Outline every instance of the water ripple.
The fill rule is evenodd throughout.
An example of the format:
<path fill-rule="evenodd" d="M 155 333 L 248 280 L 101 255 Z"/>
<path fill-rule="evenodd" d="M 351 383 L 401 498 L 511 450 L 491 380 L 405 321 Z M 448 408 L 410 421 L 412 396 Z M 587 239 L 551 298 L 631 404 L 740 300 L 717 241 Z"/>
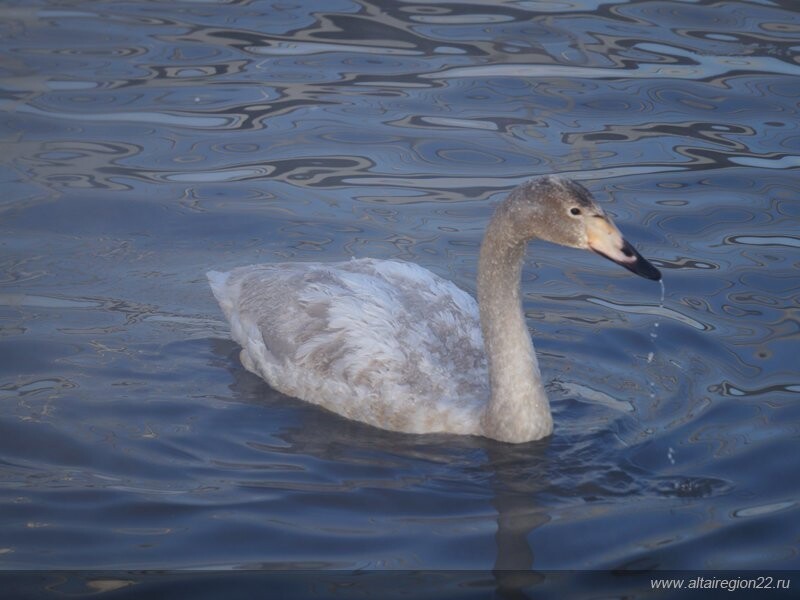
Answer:
<path fill-rule="evenodd" d="M 192 2 L 99 1 L 66 4 L 0 3 L 3 70 L 0 80 L 2 215 L 0 222 L 0 449 L 5 477 L 0 488 L 4 566 L 10 568 L 311 566 L 430 568 L 592 569 L 641 564 L 667 568 L 796 568 L 796 473 L 800 383 L 796 369 L 798 208 L 797 10 L 775 2 L 458 1 Z M 651 285 L 594 256 L 535 242 L 523 271 L 523 298 L 556 418 L 556 434 L 546 441 L 512 448 L 473 438 L 403 436 L 368 428 L 277 393 L 244 369 L 203 277 L 205 270 L 258 262 L 339 260 L 361 255 L 416 261 L 474 293 L 480 237 L 493 206 L 515 185 L 540 173 L 560 173 L 585 182 L 639 250 L 663 270 L 667 294 L 661 306 Z"/>
<path fill-rule="evenodd" d="M 69 120 L 85 122 L 128 122 L 167 125 L 194 128 L 234 128 L 240 123 L 240 119 L 234 116 L 215 116 L 196 114 L 135 111 L 125 111 L 110 113 L 71 113 L 47 111 L 28 105 L 21 105 L 7 101 L 0 101 L 0 110 L 5 110 L 11 112 L 31 114 L 64 120 Z"/>

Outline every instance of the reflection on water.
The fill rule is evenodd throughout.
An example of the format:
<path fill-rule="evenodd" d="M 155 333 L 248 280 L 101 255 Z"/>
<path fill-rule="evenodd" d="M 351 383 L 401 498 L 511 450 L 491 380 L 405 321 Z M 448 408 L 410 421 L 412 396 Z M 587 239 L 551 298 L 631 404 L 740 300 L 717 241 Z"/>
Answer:
<path fill-rule="evenodd" d="M 353 1 L 274 3 L 73 2 L 68 6 L 41 0 L 0 6 L 3 55 L 0 88 L 2 198 L 0 202 L 0 522 L 0 565 L 6 568 L 455 568 L 492 570 L 500 594 L 520 585 L 511 569 L 797 568 L 797 453 L 800 383 L 794 355 L 798 329 L 796 168 L 798 164 L 796 87 L 798 11 L 765 3 L 599 2 L 446 3 Z M 278 394 L 243 369 L 202 275 L 207 269 L 281 260 L 332 260 L 368 256 L 414 260 L 472 292 L 481 233 L 495 201 L 530 175 L 551 172 L 575 176 L 598 194 L 625 233 L 665 273 L 666 295 L 587 254 L 534 243 L 524 273 L 525 309 L 555 408 L 556 435 L 541 442 L 511 447 L 481 439 L 393 434 L 369 428 Z"/>

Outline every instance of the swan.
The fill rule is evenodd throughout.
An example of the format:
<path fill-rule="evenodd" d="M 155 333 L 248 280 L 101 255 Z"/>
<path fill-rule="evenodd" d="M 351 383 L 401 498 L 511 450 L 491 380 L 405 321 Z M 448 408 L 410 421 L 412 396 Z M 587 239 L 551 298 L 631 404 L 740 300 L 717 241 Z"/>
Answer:
<path fill-rule="evenodd" d="M 482 436 L 514 444 L 537 440 L 552 434 L 553 423 L 536 356 L 522 309 L 520 279 L 527 241 L 537 239 L 593 251 L 646 278 L 659 281 L 662 274 L 624 239 L 619 231 L 584 186 L 565 178 L 547 175 L 519 184 L 498 206 L 489 223 L 480 248 L 477 282 L 477 301 L 454 284 L 413 263 L 365 258 L 336 263 L 298 262 L 243 266 L 228 272 L 207 272 L 212 291 L 230 324 L 232 338 L 241 345 L 240 360 L 245 368 L 263 378 L 277 391 L 320 405 L 345 417 L 385 429 L 416 434 L 445 433 Z"/>

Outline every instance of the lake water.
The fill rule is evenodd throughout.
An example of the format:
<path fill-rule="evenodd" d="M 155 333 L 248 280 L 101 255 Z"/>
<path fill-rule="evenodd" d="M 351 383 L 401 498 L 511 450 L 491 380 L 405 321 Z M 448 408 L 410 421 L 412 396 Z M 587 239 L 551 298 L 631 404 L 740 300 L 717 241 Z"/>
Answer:
<path fill-rule="evenodd" d="M 571 570 L 800 569 L 800 405 L 799 320 L 800 10 L 788 2 L 482 2 L 349 0 L 272 2 L 13 1 L 0 4 L 0 178 L 0 569 L 460 569 L 488 573 L 495 569 Z M 532 243 L 523 276 L 525 308 L 555 412 L 555 434 L 540 442 L 511 446 L 470 437 L 402 435 L 360 425 L 272 390 L 244 368 L 204 277 L 205 271 L 261 262 L 393 258 L 417 262 L 473 293 L 479 242 L 493 205 L 519 181 L 543 173 L 564 173 L 591 188 L 632 243 L 664 272 L 665 299 L 659 287 L 589 253 Z"/>

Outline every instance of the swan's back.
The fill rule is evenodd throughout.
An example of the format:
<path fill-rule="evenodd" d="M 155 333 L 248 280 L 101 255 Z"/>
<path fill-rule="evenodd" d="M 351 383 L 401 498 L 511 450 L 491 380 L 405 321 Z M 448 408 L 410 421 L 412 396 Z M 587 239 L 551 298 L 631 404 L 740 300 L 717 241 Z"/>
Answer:
<path fill-rule="evenodd" d="M 208 272 L 212 289 L 230 324 L 233 338 L 242 346 L 241 359 L 247 369 L 259 375 L 279 391 L 325 407 L 344 416 L 387 429 L 415 433 L 446 431 L 452 433 L 480 433 L 480 419 L 489 395 L 487 367 L 479 323 L 477 303 L 468 293 L 416 264 L 395 261 L 363 259 L 340 263 L 285 263 L 241 267 L 227 273 Z"/>

